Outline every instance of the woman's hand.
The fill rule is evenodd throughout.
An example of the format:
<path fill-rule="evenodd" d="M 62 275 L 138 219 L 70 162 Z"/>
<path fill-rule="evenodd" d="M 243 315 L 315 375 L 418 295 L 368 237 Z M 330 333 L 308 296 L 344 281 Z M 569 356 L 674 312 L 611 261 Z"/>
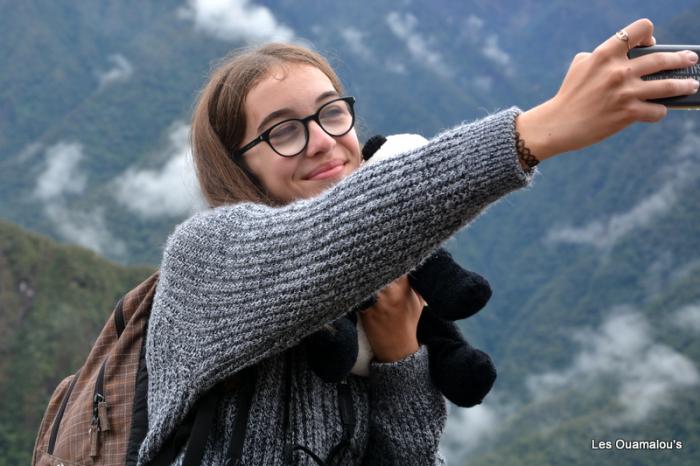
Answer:
<path fill-rule="evenodd" d="M 673 79 L 642 81 L 641 76 L 664 70 L 688 67 L 697 62 L 698 58 L 693 52 L 667 52 L 650 54 L 630 60 L 627 56 L 628 49 L 641 45 L 654 45 L 653 24 L 647 19 L 639 19 L 625 28 L 630 39 L 627 43 L 614 35 L 596 48 L 592 53 L 579 53 L 574 59 L 556 96 L 541 105 L 521 114 L 516 121 L 516 128 L 525 144 L 537 159 L 542 160 L 563 152 L 579 149 L 598 142 L 637 121 L 657 122 L 667 114 L 667 108 L 663 105 L 644 101 L 650 99 L 692 94 L 698 90 L 698 82 L 693 79 Z"/>
<path fill-rule="evenodd" d="M 367 309 L 360 312 L 360 317 L 376 360 L 380 362 L 391 362 L 398 361 L 416 352 L 419 348 L 416 334 L 418 322 L 425 302 L 410 286 L 407 275 L 403 275 L 379 291 L 376 304 Z"/>

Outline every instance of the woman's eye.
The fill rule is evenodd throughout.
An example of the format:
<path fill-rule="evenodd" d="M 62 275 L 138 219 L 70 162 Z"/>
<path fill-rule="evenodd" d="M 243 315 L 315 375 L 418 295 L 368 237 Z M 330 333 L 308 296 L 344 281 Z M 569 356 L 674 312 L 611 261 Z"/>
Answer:
<path fill-rule="evenodd" d="M 274 139 L 276 141 L 282 141 L 293 138 L 299 134 L 300 129 L 300 125 L 296 122 L 287 122 L 281 124 L 275 128 L 270 134 L 270 139 Z"/>
<path fill-rule="evenodd" d="M 323 109 L 321 116 L 321 118 L 338 118 L 343 116 L 348 113 L 341 104 L 333 104 Z"/>

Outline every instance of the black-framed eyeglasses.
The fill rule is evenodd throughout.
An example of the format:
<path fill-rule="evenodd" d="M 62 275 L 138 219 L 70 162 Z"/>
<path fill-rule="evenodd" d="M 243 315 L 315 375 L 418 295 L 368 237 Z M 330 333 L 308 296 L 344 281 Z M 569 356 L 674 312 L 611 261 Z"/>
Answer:
<path fill-rule="evenodd" d="M 329 136 L 338 137 L 345 135 L 353 128 L 355 119 L 354 110 L 355 97 L 350 96 L 337 98 L 325 103 L 313 114 L 300 119 L 288 119 L 278 123 L 266 130 L 253 140 L 239 149 L 232 152 L 233 157 L 240 156 L 261 142 L 267 142 L 274 152 L 283 157 L 293 157 L 303 152 L 308 144 L 309 134 L 308 125 L 310 121 L 315 121 Z"/>

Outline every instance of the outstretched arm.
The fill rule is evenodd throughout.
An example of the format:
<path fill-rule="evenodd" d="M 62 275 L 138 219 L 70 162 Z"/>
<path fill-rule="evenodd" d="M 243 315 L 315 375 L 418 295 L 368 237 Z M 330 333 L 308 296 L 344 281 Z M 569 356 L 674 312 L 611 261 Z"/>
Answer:
<path fill-rule="evenodd" d="M 358 170 L 316 198 L 302 200 L 280 208 L 251 204 L 228 205 L 197 214 L 176 228 L 166 244 L 159 283 L 151 315 L 147 343 L 151 432 L 168 435 L 203 391 L 245 367 L 297 344 L 301 339 L 336 318 L 386 284 L 415 267 L 428 254 L 497 199 L 529 182 L 530 176 L 519 166 L 514 140 L 514 119 L 520 110 L 513 108 L 443 133 L 422 148 Z M 141 454 L 147 460 L 164 439 L 147 436 Z"/>

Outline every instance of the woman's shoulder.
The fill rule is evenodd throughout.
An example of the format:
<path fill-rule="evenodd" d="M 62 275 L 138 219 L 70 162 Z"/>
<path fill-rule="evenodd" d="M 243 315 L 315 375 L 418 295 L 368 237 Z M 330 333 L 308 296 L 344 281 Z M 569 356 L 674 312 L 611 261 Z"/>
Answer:
<path fill-rule="evenodd" d="M 173 230 L 168 236 L 163 249 L 164 258 L 183 255 L 194 256 L 208 255 L 208 251 L 225 247 L 229 250 L 247 239 L 253 240 L 258 236 L 260 231 L 265 229 L 266 220 L 269 216 L 271 207 L 261 204 L 247 202 L 243 203 L 229 204 L 203 210 L 195 213 L 175 226 Z"/>
<path fill-rule="evenodd" d="M 241 202 L 242 203 L 228 204 L 203 210 L 195 213 L 175 226 L 174 230 L 169 237 L 169 243 L 173 238 L 188 237 L 198 238 L 205 237 L 222 229 L 225 229 L 230 232 L 230 228 L 253 227 L 256 220 L 266 217 L 269 213 L 272 207 L 263 204 L 247 202 Z"/>

